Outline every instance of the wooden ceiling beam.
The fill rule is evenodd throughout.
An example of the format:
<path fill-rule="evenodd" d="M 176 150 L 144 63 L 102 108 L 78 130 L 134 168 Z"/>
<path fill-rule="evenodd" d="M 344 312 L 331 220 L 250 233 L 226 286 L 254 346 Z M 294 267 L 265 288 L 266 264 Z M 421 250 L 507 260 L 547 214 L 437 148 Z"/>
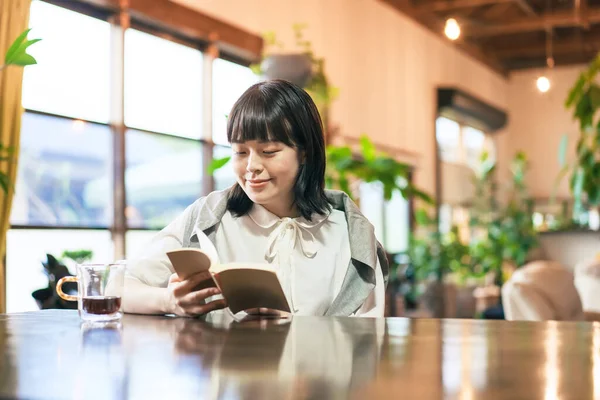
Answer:
<path fill-rule="evenodd" d="M 262 37 L 212 17 L 208 15 L 168 0 L 44 0 L 50 3 L 80 12 L 86 7 L 106 14 L 113 15 L 123 9 L 131 15 L 133 22 L 140 22 L 173 33 L 183 36 L 194 41 L 216 42 L 220 49 L 225 51 L 231 55 L 247 61 L 254 61 L 259 60 L 262 53 L 263 41 Z"/>
<path fill-rule="evenodd" d="M 496 25 L 475 27 L 477 26 L 464 27 L 463 32 L 470 37 L 475 37 L 496 36 L 516 33 L 537 31 L 561 27 L 583 26 L 586 24 L 593 24 L 600 23 L 600 7 L 588 8 L 585 14 L 586 22 L 584 22 L 581 16 L 578 17 L 574 11 L 566 11 L 544 14 L 536 18 L 527 17 Z"/>
<path fill-rule="evenodd" d="M 538 57 L 536 58 L 521 58 L 506 61 L 508 67 L 511 71 L 524 69 L 537 68 L 546 68 L 546 64 L 543 58 Z M 555 66 L 562 66 L 588 63 L 595 58 L 595 54 L 581 53 L 577 54 L 563 55 L 555 58 Z"/>
<path fill-rule="evenodd" d="M 417 13 L 425 13 L 449 11 L 466 8 L 471 8 L 489 5 L 514 2 L 516 0 L 437 0 L 432 2 L 422 4 L 413 7 Z"/>
<path fill-rule="evenodd" d="M 588 0 L 575 0 L 575 17 L 578 22 L 580 22 L 582 27 L 587 30 L 590 26 L 587 14 L 588 10 Z"/>
<path fill-rule="evenodd" d="M 537 17 L 539 16 L 537 12 L 536 12 L 528 1 L 529 0 L 515 0 L 516 3 L 519 8 L 527 15 L 531 17 Z"/>
<path fill-rule="evenodd" d="M 574 37 L 567 39 L 558 40 L 554 42 L 552 52 L 555 57 L 563 55 L 567 55 L 576 54 L 584 52 L 595 52 L 595 50 L 600 49 L 600 34 L 593 37 L 584 37 L 580 38 Z M 486 49 L 500 59 L 507 59 L 521 57 L 544 57 L 546 53 L 545 43 L 541 43 L 521 45 L 517 43 L 513 43 L 510 47 L 499 49 Z"/>
<path fill-rule="evenodd" d="M 443 35 L 443 28 L 444 24 L 442 20 L 433 14 L 428 14 L 424 15 L 417 12 L 413 6 L 406 0 L 379 0 L 387 4 L 398 11 L 416 21 L 437 35 L 449 40 Z M 457 48 L 488 67 L 499 74 L 506 77 L 508 76 L 508 70 L 506 70 L 499 60 L 492 55 L 486 53 L 475 45 L 466 41 L 462 37 L 459 40 L 453 43 Z"/>

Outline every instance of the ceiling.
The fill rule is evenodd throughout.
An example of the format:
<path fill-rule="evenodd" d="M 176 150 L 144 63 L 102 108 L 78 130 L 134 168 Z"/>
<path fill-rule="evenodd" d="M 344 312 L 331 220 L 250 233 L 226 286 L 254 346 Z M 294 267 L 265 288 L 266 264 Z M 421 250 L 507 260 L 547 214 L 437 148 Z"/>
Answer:
<path fill-rule="evenodd" d="M 455 43 L 459 48 L 501 73 L 506 74 L 513 70 L 542 67 L 546 65 L 546 59 L 549 49 L 556 65 L 569 65 L 589 62 L 600 50 L 600 0 L 382 0 L 443 37 L 444 24 L 447 18 L 455 18 L 461 26 L 461 36 Z"/>

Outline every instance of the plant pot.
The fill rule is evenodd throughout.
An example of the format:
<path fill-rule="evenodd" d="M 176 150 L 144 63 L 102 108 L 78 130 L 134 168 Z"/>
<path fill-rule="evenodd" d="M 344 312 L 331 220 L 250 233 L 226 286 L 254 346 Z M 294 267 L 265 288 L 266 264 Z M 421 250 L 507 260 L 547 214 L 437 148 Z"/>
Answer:
<path fill-rule="evenodd" d="M 305 54 L 273 54 L 265 58 L 262 63 L 261 66 L 263 77 L 267 79 L 283 79 L 302 87 L 306 86 L 312 76 L 312 64 L 310 58 Z"/>

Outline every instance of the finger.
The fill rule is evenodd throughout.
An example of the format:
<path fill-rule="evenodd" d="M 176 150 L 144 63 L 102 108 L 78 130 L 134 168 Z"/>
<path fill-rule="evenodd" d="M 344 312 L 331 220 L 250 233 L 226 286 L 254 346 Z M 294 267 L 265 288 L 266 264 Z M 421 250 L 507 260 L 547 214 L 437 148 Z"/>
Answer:
<path fill-rule="evenodd" d="M 173 273 L 169 278 L 169 284 L 180 282 L 181 282 L 181 280 L 178 275 L 177 273 Z"/>
<path fill-rule="evenodd" d="M 174 287 L 173 292 L 176 297 L 181 297 L 191 292 L 193 288 L 203 281 L 208 279 L 212 279 L 209 272 L 204 272 L 195 274 L 189 278 L 183 281 L 176 283 L 174 283 Z"/>
<path fill-rule="evenodd" d="M 251 315 L 259 315 L 274 316 L 278 316 L 283 315 L 281 311 L 273 309 L 267 308 L 255 308 L 251 309 L 245 310 L 245 312 Z"/>
<path fill-rule="evenodd" d="M 189 293 L 185 295 L 178 299 L 178 305 L 183 308 L 188 307 L 204 304 L 204 300 L 212 296 L 219 294 L 221 292 L 216 288 L 208 288 L 205 289 Z"/>
<path fill-rule="evenodd" d="M 227 307 L 226 300 L 220 299 L 208 303 L 203 305 L 197 306 L 192 307 L 186 310 L 187 313 L 194 315 L 203 315 L 215 310 L 220 309 Z"/>

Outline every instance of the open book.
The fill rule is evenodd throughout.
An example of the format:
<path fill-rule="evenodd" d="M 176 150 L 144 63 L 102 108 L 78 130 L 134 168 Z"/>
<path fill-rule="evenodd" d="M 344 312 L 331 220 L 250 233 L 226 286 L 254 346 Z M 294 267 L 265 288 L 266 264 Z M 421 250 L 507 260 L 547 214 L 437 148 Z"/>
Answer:
<path fill-rule="evenodd" d="M 199 290 L 211 287 L 218 287 L 227 303 L 229 308 L 233 314 L 246 310 L 257 308 L 267 308 L 290 313 L 290 308 L 275 270 L 270 264 L 234 263 L 224 264 L 215 264 L 203 250 L 191 248 L 184 248 L 166 252 L 174 268 L 181 279 L 186 279 L 199 272 L 208 271 L 212 274 L 212 279 L 207 279 L 193 289 Z"/>

